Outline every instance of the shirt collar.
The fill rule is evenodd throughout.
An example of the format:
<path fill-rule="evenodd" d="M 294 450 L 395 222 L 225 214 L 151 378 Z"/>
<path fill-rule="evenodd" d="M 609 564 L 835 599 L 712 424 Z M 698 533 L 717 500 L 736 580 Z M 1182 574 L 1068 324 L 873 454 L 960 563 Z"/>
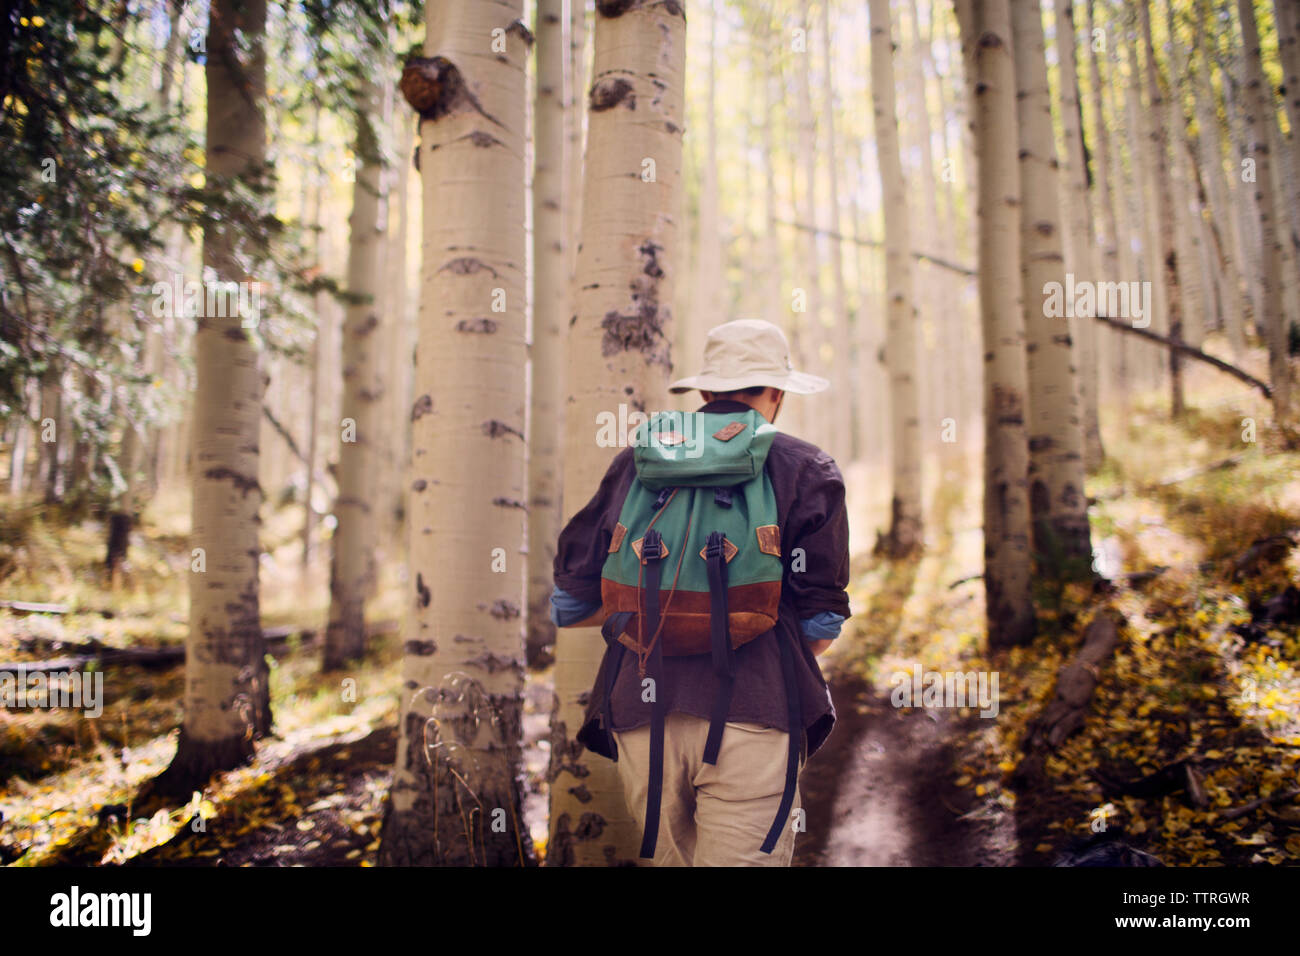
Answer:
<path fill-rule="evenodd" d="M 726 399 L 722 399 L 706 403 L 697 410 L 698 412 L 713 413 L 720 413 L 724 414 L 736 412 L 744 412 L 753 410 L 751 406 L 739 401 Z"/>

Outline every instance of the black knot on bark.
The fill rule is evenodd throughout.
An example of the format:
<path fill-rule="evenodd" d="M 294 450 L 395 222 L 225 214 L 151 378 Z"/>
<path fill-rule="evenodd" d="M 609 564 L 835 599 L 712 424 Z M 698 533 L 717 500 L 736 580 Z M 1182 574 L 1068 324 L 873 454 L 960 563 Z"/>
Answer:
<path fill-rule="evenodd" d="M 628 110 L 635 110 L 636 101 L 632 85 L 629 81 L 620 77 L 602 79 L 594 84 L 589 95 L 589 107 L 592 112 L 600 112 L 608 110 L 623 103 Z"/>
<path fill-rule="evenodd" d="M 435 120 L 452 111 L 465 96 L 466 92 L 462 75 L 456 66 L 443 56 L 430 57 L 411 57 L 405 63 L 399 85 L 402 94 L 413 109 L 424 119 Z"/>

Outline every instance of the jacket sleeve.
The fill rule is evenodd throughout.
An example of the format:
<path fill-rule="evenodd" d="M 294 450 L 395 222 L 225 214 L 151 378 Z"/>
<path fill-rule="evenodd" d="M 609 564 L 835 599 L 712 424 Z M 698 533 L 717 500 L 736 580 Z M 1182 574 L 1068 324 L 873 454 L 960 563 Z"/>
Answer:
<path fill-rule="evenodd" d="M 788 563 L 783 585 L 790 590 L 792 599 L 801 622 L 827 612 L 846 620 L 850 615 L 848 593 L 850 559 L 848 537 L 848 524 L 843 477 L 833 459 L 822 453 L 807 462 L 798 478 L 799 496 L 792 507 L 788 520 L 790 527 L 787 544 L 783 541 Z"/>
<path fill-rule="evenodd" d="M 615 499 L 626 475 L 632 452 L 631 448 L 626 448 L 615 457 L 593 497 L 569 522 L 559 536 L 553 567 L 554 586 L 576 601 L 599 606 L 601 602 L 601 570 L 606 558 L 614 524 L 622 502 Z"/>

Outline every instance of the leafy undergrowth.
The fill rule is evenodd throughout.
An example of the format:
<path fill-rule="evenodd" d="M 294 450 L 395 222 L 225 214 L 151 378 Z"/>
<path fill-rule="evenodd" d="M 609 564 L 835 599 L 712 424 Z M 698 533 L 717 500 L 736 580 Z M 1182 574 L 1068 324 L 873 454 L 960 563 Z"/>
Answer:
<path fill-rule="evenodd" d="M 321 675 L 319 646 L 302 644 L 295 634 L 270 662 L 274 736 L 260 744 L 254 765 L 223 775 L 190 804 L 141 816 L 129 804 L 141 784 L 164 769 L 171 759 L 182 714 L 183 667 L 103 666 L 102 716 L 92 717 L 77 709 L 0 709 L 0 862 L 18 855 L 17 864 L 123 862 L 170 840 L 203 807 L 219 819 L 259 820 L 251 808 L 262 803 L 266 815 L 297 823 L 292 806 L 275 807 L 282 767 L 297 765 L 341 740 L 361 739 L 396 724 L 400 652 L 397 636 L 387 628 L 372 636 L 370 654 L 345 674 Z M 45 614 L 0 610 L 0 662 L 19 663 L 69 654 L 59 642 L 78 644 L 94 641 L 116 648 L 156 647 L 184 642 L 188 601 L 189 556 L 183 508 L 158 502 L 133 533 L 126 572 L 115 588 L 102 575 L 103 524 L 92 519 L 63 526 L 59 509 L 17 508 L 6 510 L 7 536 L 0 589 L 5 600 L 62 605 L 69 613 Z M 262 575 L 263 625 L 317 630 L 326 616 L 328 537 L 305 570 L 299 561 L 301 509 L 267 510 Z M 337 791 L 324 772 L 312 782 L 324 795 L 297 801 L 303 808 L 329 798 L 351 804 L 350 813 L 365 812 L 367 832 L 378 823 L 370 793 L 363 783 L 373 769 L 361 761 L 354 785 Z M 372 619 L 396 619 L 401 606 L 401 578 L 391 561 L 382 565 L 379 593 L 369 609 Z M 243 831 L 227 823 L 219 831 L 227 843 Z M 356 679 L 355 696 L 341 692 L 343 678 Z M 334 840 L 322 841 L 324 862 L 330 862 Z M 341 808 L 332 812 L 347 824 L 354 822 Z"/>
<path fill-rule="evenodd" d="M 1091 704 L 1086 725 L 1053 753 L 1023 750 L 1028 729 L 1054 691 L 1057 673 L 1080 642 L 1050 634 L 997 660 L 1004 698 L 999 720 L 972 735 L 963 777 L 982 799 L 1015 807 L 1023 864 L 1043 864 L 1099 830 L 1154 854 L 1168 865 L 1293 865 L 1300 860 L 1300 806 L 1290 799 L 1269 801 L 1246 813 L 1234 812 L 1256 801 L 1285 795 L 1300 783 L 1300 650 L 1295 621 L 1251 626 L 1262 605 L 1300 581 L 1296 551 L 1286 548 L 1241 567 L 1253 542 L 1300 528 L 1299 455 L 1267 440 L 1242 446 L 1243 409 L 1229 406 L 1171 426 L 1155 410 L 1138 410 L 1112 448 L 1113 462 L 1089 492 L 1100 498 L 1093 521 L 1093 543 L 1102 555 L 1117 543 L 1122 562 L 1110 569 L 1122 585 L 1109 601 L 1127 620 Z M 1077 591 L 1067 593 L 1066 614 L 1080 614 L 1073 631 L 1080 636 L 1099 601 Z M 1164 769 L 1174 782 L 1145 788 L 1134 784 Z M 1166 567 L 1151 578 L 1122 576 Z M 1191 766 L 1195 783 L 1189 783 L 1179 761 Z"/>

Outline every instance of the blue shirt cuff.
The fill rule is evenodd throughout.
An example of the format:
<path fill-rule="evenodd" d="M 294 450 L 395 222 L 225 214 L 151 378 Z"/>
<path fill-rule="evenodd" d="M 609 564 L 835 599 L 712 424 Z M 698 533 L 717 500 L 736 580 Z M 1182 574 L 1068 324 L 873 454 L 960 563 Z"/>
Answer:
<path fill-rule="evenodd" d="M 801 620 L 800 625 L 804 638 L 811 641 L 822 640 L 834 640 L 839 634 L 841 626 L 845 619 L 843 616 L 830 611 L 825 611 Z"/>
<path fill-rule="evenodd" d="M 565 627 L 570 626 L 588 618 L 600 610 L 602 604 L 595 604 L 578 599 L 558 587 L 554 587 L 550 599 L 550 608 L 549 615 L 552 622 L 558 627 Z"/>

